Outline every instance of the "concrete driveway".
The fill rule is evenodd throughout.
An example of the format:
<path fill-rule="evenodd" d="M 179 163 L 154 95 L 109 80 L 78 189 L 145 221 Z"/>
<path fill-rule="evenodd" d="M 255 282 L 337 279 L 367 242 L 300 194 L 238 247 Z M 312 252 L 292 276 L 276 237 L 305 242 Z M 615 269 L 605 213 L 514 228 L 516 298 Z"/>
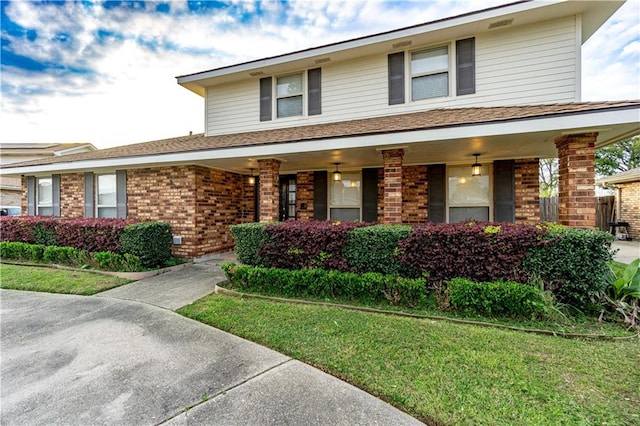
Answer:
<path fill-rule="evenodd" d="M 358 389 L 307 365 L 253 343 L 183 317 L 171 311 L 144 303 L 101 297 L 87 297 L 0 290 L 0 358 L 1 380 L 0 417 L 2 425 L 71 425 L 102 424 L 106 425 L 199 424 L 251 425 L 372 424 L 421 424 L 411 417 Z"/>

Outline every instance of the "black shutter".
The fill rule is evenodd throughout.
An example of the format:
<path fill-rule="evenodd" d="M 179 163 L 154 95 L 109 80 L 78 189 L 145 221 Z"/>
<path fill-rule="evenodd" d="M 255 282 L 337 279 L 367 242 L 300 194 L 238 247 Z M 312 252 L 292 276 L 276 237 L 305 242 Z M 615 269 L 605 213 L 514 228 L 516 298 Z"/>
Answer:
<path fill-rule="evenodd" d="M 52 174 L 52 206 L 53 216 L 57 217 L 61 216 L 61 199 L 60 194 L 61 196 L 60 190 L 61 192 L 60 183 L 60 174 Z"/>
<path fill-rule="evenodd" d="M 428 185 L 428 218 L 429 222 L 438 223 L 442 223 L 446 222 L 446 164 L 437 164 L 435 165 L 429 165 L 427 169 Z"/>
<path fill-rule="evenodd" d="M 260 121 L 270 121 L 272 118 L 272 77 L 267 77 L 260 79 Z"/>
<path fill-rule="evenodd" d="M 308 70 L 308 115 L 317 115 L 321 114 L 321 68 L 314 69 Z"/>
<path fill-rule="evenodd" d="M 495 161 L 493 166 L 494 184 L 494 221 L 499 222 L 515 222 L 515 164 L 514 160 L 503 160 L 501 161 Z"/>
<path fill-rule="evenodd" d="M 362 220 L 365 222 L 378 222 L 378 216 L 377 210 L 378 204 L 378 168 L 369 168 L 367 169 L 362 169 L 362 207 L 363 205 Z"/>
<path fill-rule="evenodd" d="M 32 216 L 36 215 L 36 180 L 34 176 L 26 176 L 27 196 L 27 215 Z"/>
<path fill-rule="evenodd" d="M 470 38 L 468 39 L 460 40 L 456 41 L 456 65 L 457 95 L 465 95 L 475 93 L 475 38 Z"/>
<path fill-rule="evenodd" d="M 117 212 L 117 218 L 127 218 L 127 205 L 126 170 L 116 170 L 116 190 Z"/>
<path fill-rule="evenodd" d="M 314 220 L 327 220 L 328 184 L 327 171 L 315 171 L 313 179 L 314 185 Z"/>
<path fill-rule="evenodd" d="M 404 64 L 404 52 L 400 52 L 388 55 L 388 79 L 389 101 L 389 105 L 402 104 L 405 102 Z"/>
<path fill-rule="evenodd" d="M 91 172 L 85 172 L 84 175 L 84 217 L 91 218 L 95 216 L 94 203 L 94 174 Z"/>

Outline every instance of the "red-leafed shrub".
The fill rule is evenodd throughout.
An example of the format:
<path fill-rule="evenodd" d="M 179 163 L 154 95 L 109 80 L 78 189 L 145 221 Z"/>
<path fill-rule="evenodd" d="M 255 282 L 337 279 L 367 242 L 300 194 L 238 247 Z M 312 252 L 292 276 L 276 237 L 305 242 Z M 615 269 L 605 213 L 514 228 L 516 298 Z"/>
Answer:
<path fill-rule="evenodd" d="M 120 252 L 120 235 L 126 226 L 137 222 L 137 220 L 97 218 L 75 219 L 65 219 L 49 217 L 23 216 L 19 217 L 1 217 L 0 222 L 0 241 L 14 241 L 51 246 L 73 247 L 90 252 L 105 251 Z"/>
<path fill-rule="evenodd" d="M 271 241 L 262 244 L 257 253 L 266 265 L 273 267 L 288 269 L 318 268 L 348 271 L 349 267 L 341 252 L 347 241 L 349 231 L 358 227 L 369 226 L 365 223 L 318 221 L 291 221 L 280 224 L 269 225 L 264 228 Z"/>
<path fill-rule="evenodd" d="M 478 282 L 502 280 L 512 280 L 520 282 L 528 282 L 529 272 L 524 269 L 522 263 L 528 252 L 539 245 L 546 229 L 540 226 L 500 223 L 473 222 L 454 224 L 430 224 L 418 227 L 403 241 L 398 244 L 401 254 L 401 262 L 412 269 L 429 273 L 429 283 L 434 283 L 459 277 L 463 277 Z"/>

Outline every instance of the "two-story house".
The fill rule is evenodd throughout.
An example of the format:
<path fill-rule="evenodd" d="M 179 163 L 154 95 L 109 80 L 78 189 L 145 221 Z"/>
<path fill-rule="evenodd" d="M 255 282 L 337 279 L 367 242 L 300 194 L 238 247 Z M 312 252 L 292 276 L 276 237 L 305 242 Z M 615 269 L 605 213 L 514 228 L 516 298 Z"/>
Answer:
<path fill-rule="evenodd" d="M 524 1 L 364 37 L 177 77 L 179 84 L 205 99 L 205 133 L 120 147 L 14 166 L 6 172 L 23 175 L 25 211 L 37 215 L 39 181 L 54 176 L 59 214 L 68 217 L 127 217 L 170 221 L 174 230 L 175 254 L 187 257 L 199 257 L 233 247 L 228 225 L 245 222 L 288 220 L 359 220 L 384 223 L 455 222 L 467 219 L 530 223 L 539 220 L 538 158 L 560 157 L 559 222 L 587 228 L 595 225 L 594 149 L 640 132 L 640 101 L 580 103 L 581 71 L 581 46 L 621 5 L 623 1 Z"/>

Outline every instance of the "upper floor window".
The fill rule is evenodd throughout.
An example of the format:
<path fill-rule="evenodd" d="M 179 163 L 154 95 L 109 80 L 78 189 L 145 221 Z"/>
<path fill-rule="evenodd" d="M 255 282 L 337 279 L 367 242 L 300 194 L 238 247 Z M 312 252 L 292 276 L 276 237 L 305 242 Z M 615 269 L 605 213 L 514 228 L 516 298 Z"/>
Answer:
<path fill-rule="evenodd" d="M 53 216 L 53 185 L 52 178 L 37 178 L 37 215 L 42 216 Z"/>
<path fill-rule="evenodd" d="M 97 195 L 96 212 L 96 216 L 102 218 L 117 218 L 117 203 L 116 180 L 116 174 L 96 175 L 96 191 Z"/>
<path fill-rule="evenodd" d="M 404 52 L 399 52 L 388 55 L 388 105 L 404 104 L 406 97 L 410 93 L 412 101 L 455 95 L 459 96 L 475 93 L 475 38 L 470 38 L 457 41 L 447 45 L 411 52 L 407 60 Z"/>
<path fill-rule="evenodd" d="M 412 100 L 417 100 L 445 96 L 449 96 L 449 59 L 448 46 L 439 47 L 415 52 L 411 53 L 411 84 Z"/>
<path fill-rule="evenodd" d="M 274 118 L 273 113 L 275 108 L 275 118 L 282 118 L 309 115 L 316 115 L 321 114 L 321 68 L 316 68 L 304 72 L 277 77 L 268 77 L 260 79 L 260 121 L 270 121 Z"/>
<path fill-rule="evenodd" d="M 299 116 L 303 115 L 303 80 L 302 73 L 291 75 L 277 78 L 276 88 L 277 106 L 277 118 L 296 116 Z"/>

